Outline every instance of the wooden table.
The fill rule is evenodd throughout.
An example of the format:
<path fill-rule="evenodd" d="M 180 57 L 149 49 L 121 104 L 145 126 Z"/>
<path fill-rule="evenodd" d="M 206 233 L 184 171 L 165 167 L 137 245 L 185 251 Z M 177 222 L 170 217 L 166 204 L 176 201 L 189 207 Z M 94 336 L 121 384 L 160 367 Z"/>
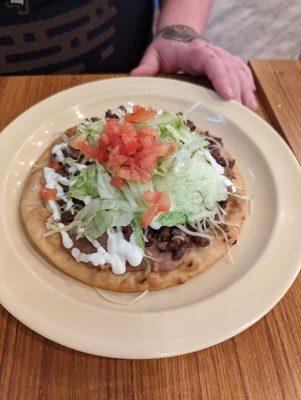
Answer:
<path fill-rule="evenodd" d="M 301 282 L 299 278 L 278 305 L 256 324 L 236 337 L 206 350 L 182 356 L 157 360 L 134 361 L 110 359 L 85 354 L 62 347 L 40 336 L 20 323 L 4 309 L 0 308 L 0 400 L 43 400 L 136 399 L 146 400 L 150 399 L 167 400 L 189 399 L 221 400 L 254 399 L 258 400 L 301 399 Z M 252 61 L 251 66 L 257 82 L 260 107 L 258 113 L 275 126 L 291 146 L 301 162 L 301 62 L 287 61 Z M 0 78 L 0 98 L 1 110 L 0 131 L 18 115 L 29 107 L 50 95 L 68 87 L 105 77 L 99 74 L 89 76 L 61 76 Z"/>

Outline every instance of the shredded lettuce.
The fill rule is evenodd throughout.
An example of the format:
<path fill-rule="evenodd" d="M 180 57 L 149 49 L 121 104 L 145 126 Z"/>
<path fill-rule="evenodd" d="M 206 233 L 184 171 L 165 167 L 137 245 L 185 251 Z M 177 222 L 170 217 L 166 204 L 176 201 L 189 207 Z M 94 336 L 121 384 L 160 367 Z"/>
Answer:
<path fill-rule="evenodd" d="M 97 183 L 98 173 L 97 169 L 95 165 L 91 165 L 86 168 L 82 170 L 76 179 L 75 183 L 71 186 L 69 190 L 67 195 L 68 199 L 75 198 L 80 200 L 84 200 L 88 196 L 95 198 L 99 196 L 98 187 Z"/>
<path fill-rule="evenodd" d="M 113 220 L 113 218 L 110 212 L 106 211 L 97 211 L 97 212 L 94 217 L 87 226 L 84 231 L 84 234 L 89 237 L 95 240 L 101 236 L 111 225 Z"/>
<path fill-rule="evenodd" d="M 143 232 L 141 224 L 141 214 L 137 214 L 139 213 L 135 214 L 134 219 L 132 223 L 133 230 L 135 238 L 136 243 L 143 251 L 144 249 L 144 245 Z"/>
<path fill-rule="evenodd" d="M 159 221 L 162 226 L 173 227 L 171 226 L 176 226 L 180 224 L 185 224 L 187 220 L 187 217 L 185 213 L 178 211 L 172 211 L 165 213 L 159 217 Z"/>
<path fill-rule="evenodd" d="M 80 136 L 84 138 L 90 143 L 95 143 L 99 138 L 104 125 L 104 121 L 100 119 L 101 120 L 99 120 L 95 122 L 85 120 L 80 123 L 78 129 L 76 133 L 77 136 Z"/>
<path fill-rule="evenodd" d="M 171 201 L 171 210 L 185 214 L 188 222 L 195 222 L 213 216 L 217 211 L 218 202 L 224 200 L 228 197 L 227 188 L 225 184 L 216 171 L 209 165 L 201 154 L 197 153 L 187 161 L 178 171 L 170 169 L 165 177 L 158 176 L 154 176 L 153 180 L 156 191 L 169 193 Z"/>

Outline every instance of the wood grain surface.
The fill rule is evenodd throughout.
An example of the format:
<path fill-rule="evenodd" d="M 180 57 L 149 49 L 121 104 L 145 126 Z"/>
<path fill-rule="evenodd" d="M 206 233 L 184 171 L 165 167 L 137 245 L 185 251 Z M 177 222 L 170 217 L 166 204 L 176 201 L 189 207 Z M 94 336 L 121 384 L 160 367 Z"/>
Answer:
<path fill-rule="evenodd" d="M 62 347 L 42 337 L 20 323 L 4 309 L 0 306 L 0 400 L 100 400 L 104 399 L 131 400 L 176 400 L 180 399 L 223 400 L 251 399 L 256 400 L 301 399 L 301 282 L 299 278 L 285 296 L 272 311 L 249 329 L 228 341 L 205 350 L 179 357 L 156 360 L 118 360 L 88 355 Z M 104 77 L 100 75 L 64 76 L 0 78 L 0 93 L 1 107 L 0 130 L 18 115 L 37 102 L 65 88 Z M 277 108 L 266 107 L 270 97 L 264 91 L 268 84 L 261 81 L 266 64 L 251 64 L 256 66 L 257 79 L 260 83 L 259 114 L 268 119 L 272 108 L 275 112 L 271 121 L 278 117 Z M 286 91 L 287 101 L 283 102 L 282 113 L 290 115 L 292 106 L 290 92 Z M 279 64 L 276 64 L 277 72 L 272 79 L 279 79 Z M 269 71 L 273 71 L 273 63 L 269 63 L 267 67 Z M 281 95 L 273 88 L 273 98 Z M 299 110 L 300 115 L 301 94 L 299 90 Z M 261 103 L 262 97 L 265 107 Z"/>
<path fill-rule="evenodd" d="M 273 124 L 278 131 L 289 144 L 300 162 L 301 158 L 301 60 L 291 61 L 282 60 L 274 61 L 255 60 L 250 62 L 257 86 L 258 93 L 266 109 Z"/>

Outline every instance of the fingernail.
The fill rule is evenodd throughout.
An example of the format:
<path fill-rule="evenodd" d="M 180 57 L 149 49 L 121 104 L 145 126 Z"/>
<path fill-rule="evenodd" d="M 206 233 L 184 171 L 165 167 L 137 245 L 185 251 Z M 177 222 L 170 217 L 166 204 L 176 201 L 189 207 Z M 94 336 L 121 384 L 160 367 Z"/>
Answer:
<path fill-rule="evenodd" d="M 234 97 L 234 94 L 232 88 L 229 86 L 228 86 L 225 91 L 225 92 L 227 96 L 227 97 L 232 98 Z"/>

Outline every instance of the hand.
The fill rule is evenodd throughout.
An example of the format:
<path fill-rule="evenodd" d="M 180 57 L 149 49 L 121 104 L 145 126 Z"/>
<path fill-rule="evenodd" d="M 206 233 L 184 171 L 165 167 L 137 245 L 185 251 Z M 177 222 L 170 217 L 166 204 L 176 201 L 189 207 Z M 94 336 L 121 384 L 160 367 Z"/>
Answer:
<path fill-rule="evenodd" d="M 168 31 L 163 30 L 150 45 L 146 51 L 138 67 L 130 73 L 134 76 L 140 76 L 155 75 L 160 72 L 165 73 L 175 73 L 181 71 L 195 76 L 202 75 L 206 75 L 210 80 L 217 93 L 224 99 L 235 99 L 253 110 L 257 110 L 257 104 L 254 94 L 255 86 L 251 72 L 247 65 L 240 59 L 230 54 L 226 51 L 207 42 L 199 37 L 196 32 L 189 28 L 181 25 L 177 26 L 168 27 Z M 173 27 L 182 28 L 174 32 Z M 189 36 L 189 32 L 194 34 Z"/>

